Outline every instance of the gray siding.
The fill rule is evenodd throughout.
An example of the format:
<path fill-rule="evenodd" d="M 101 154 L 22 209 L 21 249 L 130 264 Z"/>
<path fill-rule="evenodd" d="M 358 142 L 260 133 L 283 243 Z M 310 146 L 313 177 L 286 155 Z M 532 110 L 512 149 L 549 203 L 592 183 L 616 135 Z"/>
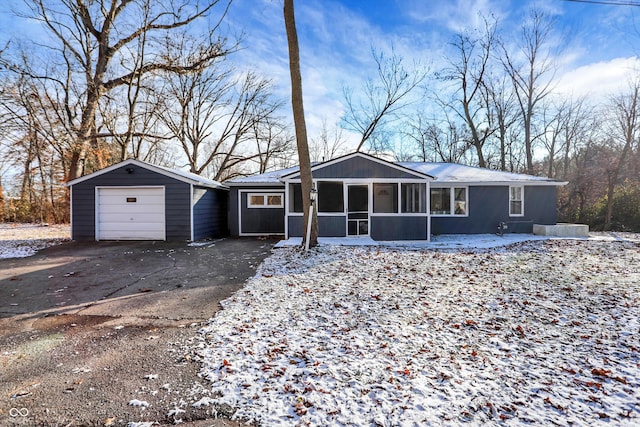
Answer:
<path fill-rule="evenodd" d="M 390 216 L 386 217 L 378 216 L 372 216 L 370 219 L 371 229 L 370 227 L 371 238 L 378 241 L 409 240 L 425 240 L 428 238 L 427 233 L 427 218 L 416 216 Z"/>
<path fill-rule="evenodd" d="M 509 217 L 509 186 L 488 186 L 484 187 L 470 186 L 469 191 L 469 217 L 431 217 L 431 230 L 433 235 L 444 234 L 479 234 L 496 233 L 500 222 L 506 222 L 510 225 L 506 232 L 531 233 L 533 223 L 540 224 L 555 224 L 557 215 L 556 208 L 556 196 L 557 190 L 555 186 L 524 186 L 524 216 L 514 217 Z"/>
<path fill-rule="evenodd" d="M 345 237 L 347 234 L 347 221 L 345 216 L 318 216 L 318 229 L 319 237 Z M 302 216 L 289 216 L 289 237 L 302 237 L 302 234 L 306 232 L 307 228 L 303 223 Z"/>
<path fill-rule="evenodd" d="M 288 233 L 289 237 L 301 237 L 305 229 L 303 225 L 303 216 L 288 216 Z M 322 233 L 322 228 L 319 224 L 319 233 Z"/>
<path fill-rule="evenodd" d="M 165 186 L 165 214 L 166 240 L 187 240 L 191 239 L 190 214 L 190 185 L 164 175 L 133 165 L 127 165 L 109 172 L 78 183 L 72 186 L 72 239 L 79 241 L 95 240 L 95 186 Z M 125 170 L 132 167 L 134 171 L 131 175 Z"/>
<path fill-rule="evenodd" d="M 319 169 L 313 172 L 314 179 L 318 179 L 329 178 L 333 179 L 340 178 L 360 178 L 364 179 L 377 178 L 400 178 L 415 179 L 420 177 L 420 175 L 412 174 L 384 164 L 360 157 L 353 157 Z"/>
<path fill-rule="evenodd" d="M 550 225 L 556 224 L 557 220 L 557 187 L 553 186 L 526 186 L 524 192 L 524 196 L 525 200 L 524 205 L 525 216 L 528 217 L 537 224 Z"/>
<path fill-rule="evenodd" d="M 318 216 L 319 237 L 346 237 L 346 216 Z M 303 225 L 303 216 L 290 216 L 288 224 L 289 228 L 288 232 L 290 237 L 301 237 L 306 230 L 306 226 Z"/>
<path fill-rule="evenodd" d="M 229 201 L 229 220 L 231 235 L 238 236 L 242 233 L 261 234 L 280 234 L 284 235 L 284 208 L 261 208 L 251 209 L 247 208 L 247 196 L 248 192 L 257 193 L 276 190 L 284 195 L 284 187 L 280 186 L 264 186 L 266 187 L 244 188 L 232 188 Z M 239 215 L 238 208 L 238 197 L 242 196 L 240 203 L 243 215 Z M 240 229 L 239 220 L 243 221 Z"/>
<path fill-rule="evenodd" d="M 228 208 L 228 223 L 230 235 L 235 237 L 239 236 L 239 222 L 238 199 L 238 195 L 239 193 L 238 188 L 231 188 L 229 193 Z"/>
<path fill-rule="evenodd" d="M 319 232 L 321 237 L 342 237 L 346 236 L 346 216 L 319 216 L 318 219 Z"/>
<path fill-rule="evenodd" d="M 208 238 L 222 237 L 228 235 L 227 218 L 227 204 L 228 192 L 223 190 L 199 187 L 194 187 L 193 192 L 194 197 L 193 202 L 194 240 L 198 240 Z"/>

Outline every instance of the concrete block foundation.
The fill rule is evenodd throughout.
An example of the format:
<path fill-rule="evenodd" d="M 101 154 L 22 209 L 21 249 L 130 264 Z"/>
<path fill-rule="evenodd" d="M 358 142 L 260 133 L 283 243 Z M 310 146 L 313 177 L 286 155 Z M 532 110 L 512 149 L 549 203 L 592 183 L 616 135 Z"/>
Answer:
<path fill-rule="evenodd" d="M 578 224 L 561 223 L 553 225 L 547 225 L 533 224 L 533 234 L 536 235 L 549 236 L 562 237 L 566 237 L 587 238 L 589 235 L 589 226 L 584 224 Z"/>

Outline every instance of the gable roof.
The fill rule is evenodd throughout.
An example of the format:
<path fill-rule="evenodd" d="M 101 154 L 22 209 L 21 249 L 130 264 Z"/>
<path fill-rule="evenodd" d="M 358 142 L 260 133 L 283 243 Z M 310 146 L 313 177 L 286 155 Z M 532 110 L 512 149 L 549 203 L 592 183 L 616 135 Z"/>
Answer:
<path fill-rule="evenodd" d="M 121 162 L 102 169 L 87 175 L 69 181 L 66 185 L 71 186 L 107 173 L 126 166 L 133 165 L 147 169 L 189 184 L 211 188 L 223 189 L 228 190 L 227 186 L 217 181 L 207 179 L 201 176 L 192 173 L 169 168 L 152 164 L 135 159 L 128 159 Z"/>
<path fill-rule="evenodd" d="M 427 173 L 409 168 L 406 167 L 400 164 L 387 161 L 362 152 L 356 152 L 349 154 L 332 159 L 328 161 L 312 165 L 311 169 L 312 173 L 352 159 L 360 158 L 380 165 L 387 168 L 395 170 L 400 173 L 412 175 L 416 178 L 421 179 L 433 180 L 435 177 Z M 298 170 L 292 172 L 281 176 L 281 180 L 289 180 L 297 178 L 300 172 L 298 167 Z"/>
<path fill-rule="evenodd" d="M 514 173 L 452 163 L 436 162 L 389 162 L 364 153 L 352 153 L 329 161 L 312 165 L 312 171 L 325 167 L 359 156 L 397 169 L 404 172 L 409 172 L 421 178 L 434 179 L 434 185 L 443 184 L 488 185 L 537 185 L 562 186 L 568 183 L 545 177 Z M 282 185 L 283 181 L 296 178 L 299 173 L 299 165 L 289 168 L 283 169 L 245 177 L 235 178 L 224 183 L 233 186 L 270 185 Z"/>

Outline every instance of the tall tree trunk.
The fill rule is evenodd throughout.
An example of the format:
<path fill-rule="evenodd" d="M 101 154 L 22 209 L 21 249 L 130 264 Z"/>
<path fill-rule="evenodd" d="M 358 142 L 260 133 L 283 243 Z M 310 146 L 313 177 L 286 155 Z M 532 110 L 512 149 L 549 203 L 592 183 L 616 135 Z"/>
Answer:
<path fill-rule="evenodd" d="M 302 82 L 300 69 L 299 50 L 297 34 L 295 23 L 294 7 L 293 0 L 284 0 L 284 18 L 288 42 L 290 71 L 292 88 L 292 93 L 291 98 L 299 161 L 303 203 L 304 221 L 305 226 L 308 222 L 310 210 L 310 193 L 313 187 L 311 167 L 303 105 L 302 86 Z M 311 233 L 309 240 L 309 246 L 313 247 L 317 245 L 318 233 L 318 225 L 316 212 L 315 209 L 313 213 Z M 306 235 L 303 238 L 303 244 L 305 243 Z"/>
<path fill-rule="evenodd" d="M 2 183 L 2 178 L 0 175 L 0 222 L 4 222 L 7 218 L 5 218 L 6 213 L 5 210 L 5 203 L 3 190 Z"/>

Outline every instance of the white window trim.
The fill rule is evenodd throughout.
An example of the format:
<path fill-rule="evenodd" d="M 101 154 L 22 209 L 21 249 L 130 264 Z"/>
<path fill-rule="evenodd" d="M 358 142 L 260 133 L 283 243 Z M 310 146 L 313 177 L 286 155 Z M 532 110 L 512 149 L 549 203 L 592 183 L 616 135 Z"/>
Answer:
<path fill-rule="evenodd" d="M 524 217 L 525 215 L 524 195 L 525 187 L 521 185 L 517 185 L 519 186 L 509 186 L 509 207 L 508 205 L 509 212 L 509 216 L 512 217 Z M 512 213 L 511 208 L 512 201 L 520 201 L 521 211 L 520 213 Z M 511 196 L 512 194 L 512 188 L 520 188 L 520 200 L 513 200 Z"/>
<path fill-rule="evenodd" d="M 253 194 L 267 194 L 271 195 L 276 194 L 280 194 L 284 195 L 286 192 L 286 186 L 285 190 L 279 189 L 266 189 L 261 191 L 249 190 L 238 190 L 237 204 L 238 208 L 238 236 L 257 236 L 274 235 L 278 236 L 283 235 L 280 233 L 242 233 L 242 203 L 244 195 Z M 288 232 L 286 220 L 285 221 L 285 234 Z M 247 207 L 249 209 L 248 204 L 249 199 L 247 197 Z"/>
<path fill-rule="evenodd" d="M 430 216 L 435 217 L 446 217 L 461 218 L 468 217 L 470 208 L 469 203 L 469 186 L 460 186 L 456 185 L 448 186 L 435 186 L 431 185 L 428 191 L 429 210 Z M 431 198 L 430 195 L 430 191 L 436 189 L 444 189 L 446 188 L 450 189 L 450 213 L 447 214 L 431 213 L 431 209 L 430 202 Z M 457 214 L 453 213 L 455 210 L 455 189 L 465 189 L 465 197 L 466 207 L 465 214 Z"/>
<path fill-rule="evenodd" d="M 247 209 L 280 209 L 284 207 L 284 193 L 266 192 L 252 192 L 247 194 Z M 275 196 L 280 196 L 280 205 L 268 205 L 268 196 Z M 260 196 L 264 199 L 262 204 L 254 204 L 250 203 L 251 198 L 256 196 Z"/>

